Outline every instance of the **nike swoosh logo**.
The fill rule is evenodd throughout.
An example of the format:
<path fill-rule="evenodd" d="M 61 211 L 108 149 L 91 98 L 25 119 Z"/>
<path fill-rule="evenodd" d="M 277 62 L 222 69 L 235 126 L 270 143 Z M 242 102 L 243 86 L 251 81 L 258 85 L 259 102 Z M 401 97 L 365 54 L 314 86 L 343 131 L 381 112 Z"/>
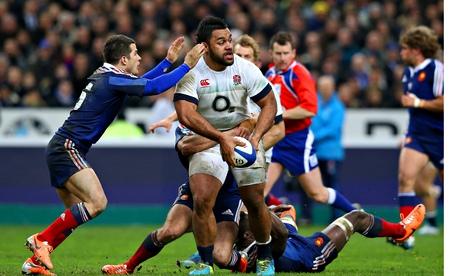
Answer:
<path fill-rule="evenodd" d="M 34 241 L 35 249 L 38 250 L 42 249 L 40 248 L 42 247 L 39 247 L 35 239 Z"/>

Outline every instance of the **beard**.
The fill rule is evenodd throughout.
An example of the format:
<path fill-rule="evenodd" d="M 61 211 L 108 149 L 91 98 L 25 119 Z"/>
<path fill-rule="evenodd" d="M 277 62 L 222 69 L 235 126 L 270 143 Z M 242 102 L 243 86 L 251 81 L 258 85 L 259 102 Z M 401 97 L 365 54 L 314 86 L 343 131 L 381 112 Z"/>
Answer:
<path fill-rule="evenodd" d="M 210 50 L 209 52 L 211 59 L 215 61 L 217 64 L 225 66 L 229 66 L 233 65 L 234 61 L 234 59 L 230 60 L 230 61 L 225 59 L 225 57 L 217 55 L 213 50 Z"/>

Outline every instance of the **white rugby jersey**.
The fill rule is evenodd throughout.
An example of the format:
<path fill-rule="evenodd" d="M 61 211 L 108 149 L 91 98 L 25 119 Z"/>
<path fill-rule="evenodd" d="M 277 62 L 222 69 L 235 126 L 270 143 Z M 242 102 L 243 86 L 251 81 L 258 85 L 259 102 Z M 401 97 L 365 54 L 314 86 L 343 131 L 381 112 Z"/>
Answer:
<path fill-rule="evenodd" d="M 202 57 L 194 68 L 187 73 L 178 83 L 175 91 L 174 100 L 186 100 L 197 105 L 197 112 L 203 116 L 213 127 L 219 130 L 226 130 L 232 128 L 250 117 L 249 102 L 248 97 L 257 102 L 268 94 L 272 89 L 271 85 L 256 65 L 234 54 L 234 64 L 221 71 L 214 71 L 209 68 Z"/>

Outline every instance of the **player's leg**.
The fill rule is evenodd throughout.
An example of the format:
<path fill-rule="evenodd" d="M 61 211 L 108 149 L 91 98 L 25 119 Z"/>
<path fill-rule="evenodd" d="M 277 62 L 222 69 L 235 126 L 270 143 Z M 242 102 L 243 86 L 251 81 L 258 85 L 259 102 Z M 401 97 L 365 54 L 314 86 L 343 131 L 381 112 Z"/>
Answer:
<path fill-rule="evenodd" d="M 217 228 L 214 215 L 212 211 L 218 192 L 222 184 L 218 179 L 211 175 L 205 174 L 196 174 L 190 177 L 190 185 L 193 196 L 194 204 L 194 209 L 192 217 L 192 223 L 198 250 L 200 254 L 203 263 L 206 263 L 212 266 L 213 262 L 212 255 Z"/>
<path fill-rule="evenodd" d="M 74 202 L 75 204 L 67 208 L 56 220 L 40 233 L 35 234 L 27 239 L 26 244 L 34 253 L 35 257 L 47 268 L 51 270 L 53 266 L 49 257 L 49 253 L 53 252 L 53 247 L 58 245 L 76 228 L 80 225 L 85 223 L 99 214 L 105 209 L 107 202 L 104 192 L 98 178 L 92 168 L 86 168 L 72 175 L 64 184 L 66 190 L 57 188 L 57 192 L 63 202 L 67 205 Z"/>
<path fill-rule="evenodd" d="M 192 211 L 189 206 L 182 204 L 174 204 L 168 213 L 165 222 L 162 227 L 148 234 L 136 251 L 129 259 L 127 262 L 115 265 L 104 265 L 101 270 L 104 274 L 115 275 L 120 274 L 120 275 L 133 273 L 136 267 L 140 265 L 143 262 L 159 254 L 159 252 L 163 249 L 165 245 L 177 239 L 187 232 L 191 232 L 191 223 Z"/>
<path fill-rule="evenodd" d="M 343 195 L 336 190 L 332 188 L 326 188 L 323 184 L 321 174 L 319 167 L 314 167 L 311 171 L 302 174 L 298 176 L 299 182 L 302 188 L 306 192 L 307 196 L 317 202 L 322 203 L 329 204 L 334 207 L 342 210 L 345 212 L 349 212 L 356 209 Z"/>
<path fill-rule="evenodd" d="M 217 223 L 217 233 L 213 255 L 214 261 L 218 267 L 223 269 L 227 269 L 238 272 L 245 272 L 246 270 L 247 260 L 242 259 L 241 255 L 238 251 L 233 249 L 233 246 L 236 241 L 237 236 L 238 232 L 238 226 L 235 222 L 231 221 L 225 221 Z"/>
<path fill-rule="evenodd" d="M 42 266 L 42 264 L 37 258 L 34 253 L 32 256 L 26 260 L 22 266 L 21 270 L 22 270 L 23 274 L 42 275 L 55 275 L 50 272 L 46 267 Z M 68 208 L 82 201 L 76 197 L 72 194 L 66 189 L 57 189 L 58 194 L 60 194 L 60 197 L 64 204 Z M 49 243 L 53 248 L 54 251 L 71 233 L 72 235 L 74 228 L 68 231 L 54 237 L 54 240 L 49 242 Z"/>
<path fill-rule="evenodd" d="M 420 152 L 411 148 L 405 147 L 401 150 L 399 161 L 398 183 L 399 185 L 398 190 L 399 206 L 399 210 L 402 216 L 406 217 L 419 202 L 416 196 L 414 188 L 416 180 L 418 176 L 429 161 L 427 155 Z"/>
<path fill-rule="evenodd" d="M 201 261 L 196 268 L 188 274 L 197 275 L 208 274 L 213 272 L 213 261 L 212 254 L 214 247 L 214 242 L 217 228 L 215 217 L 213 213 L 213 209 L 217 195 L 227 176 L 228 170 L 228 164 L 223 161 L 219 147 L 215 147 L 193 154 L 189 163 L 189 176 L 190 187 L 194 203 L 193 208 L 192 223 L 194 235 Z"/>
<path fill-rule="evenodd" d="M 258 249 L 257 272 L 261 275 L 271 275 L 275 273 L 274 268 L 274 263 L 271 252 L 270 246 L 271 218 L 270 212 L 264 200 L 264 192 L 266 176 L 265 163 L 265 152 L 261 143 L 260 143 L 256 161 L 250 168 L 232 168 L 232 172 L 238 186 L 241 198 L 248 211 L 249 227 L 254 234 Z M 274 164 L 275 163 L 271 163 L 270 166 Z"/>
<path fill-rule="evenodd" d="M 264 189 L 264 197 L 268 196 L 271 190 L 275 184 L 276 182 L 280 177 L 284 170 L 284 166 L 280 163 L 275 162 L 271 162 L 268 166 L 268 169 L 266 175 L 266 183 Z"/>
<path fill-rule="evenodd" d="M 328 236 L 334 243 L 338 251 L 340 252 L 355 232 L 357 232 L 369 238 L 384 237 L 390 237 L 401 242 L 410 237 L 413 232 L 420 227 L 423 222 L 425 215 L 425 205 L 419 204 L 410 213 L 407 218 L 398 223 L 392 223 L 378 217 L 365 212 L 356 210 L 348 213 L 336 220 L 327 227 L 322 232 Z"/>
<path fill-rule="evenodd" d="M 430 161 L 423 169 L 417 178 L 415 185 L 415 191 L 417 196 L 421 197 L 425 206 L 427 211 L 426 218 L 426 224 L 418 230 L 418 234 L 423 235 L 434 235 L 439 233 L 439 229 L 436 222 L 437 210 L 437 201 L 439 197 L 441 192 L 441 188 L 434 184 L 435 179 L 438 174 L 438 170 L 437 170 Z"/>

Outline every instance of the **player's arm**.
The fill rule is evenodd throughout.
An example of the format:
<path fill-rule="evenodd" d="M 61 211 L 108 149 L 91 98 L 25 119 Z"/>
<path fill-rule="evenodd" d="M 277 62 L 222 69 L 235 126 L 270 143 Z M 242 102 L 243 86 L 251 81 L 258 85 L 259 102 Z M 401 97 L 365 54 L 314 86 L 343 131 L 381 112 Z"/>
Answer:
<path fill-rule="evenodd" d="M 221 153 L 223 160 L 229 164 L 230 166 L 235 167 L 236 165 L 234 158 L 234 149 L 236 145 L 244 146 L 244 143 L 235 138 L 224 133 L 216 129 L 204 118 L 196 111 L 197 105 L 193 103 L 186 100 L 175 100 L 174 102 L 179 121 L 192 131 L 219 143 L 221 147 Z"/>
<path fill-rule="evenodd" d="M 159 127 L 163 127 L 166 128 L 166 131 L 169 132 L 172 126 L 173 121 L 177 121 L 177 113 L 174 111 L 164 119 L 152 124 L 149 128 L 148 133 L 153 133 L 155 129 Z"/>
<path fill-rule="evenodd" d="M 424 109 L 428 110 L 432 112 L 443 112 L 444 110 L 444 95 L 441 95 L 432 100 L 420 99 L 413 94 L 409 94 L 407 95 L 403 95 L 401 99 L 401 103 L 403 107 L 410 107 L 415 108 Z"/>
<path fill-rule="evenodd" d="M 285 136 L 285 127 L 284 120 L 273 125 L 267 132 L 263 138 L 265 150 L 267 150 L 274 146 L 277 143 L 282 140 Z"/>
<path fill-rule="evenodd" d="M 253 99 L 254 101 L 261 109 L 254 132 L 251 138 L 251 143 L 257 151 L 258 149 L 258 144 L 261 138 L 265 135 L 272 125 L 276 115 L 277 111 L 277 103 L 273 92 L 270 88 L 270 91 L 261 99 L 257 101 Z M 272 86 L 267 86 L 270 87 Z"/>
<path fill-rule="evenodd" d="M 174 41 L 168 50 L 167 55 L 164 60 L 157 65 L 153 69 L 141 76 L 141 78 L 152 79 L 153 79 L 167 72 L 167 71 L 170 67 L 177 59 L 180 53 L 184 46 L 185 37 L 181 36 Z"/>
<path fill-rule="evenodd" d="M 218 143 L 203 136 L 196 134 L 192 135 L 186 136 L 179 140 L 177 144 L 177 147 L 183 155 L 190 155 L 207 149 L 212 147 Z M 247 130 L 247 132 L 251 133 L 254 127 L 251 119 L 246 119 L 248 120 L 243 121 L 240 125 L 226 131 L 221 132 L 227 134 L 231 136 L 240 136 L 241 132 L 245 130 L 240 129 L 241 127 Z"/>
<path fill-rule="evenodd" d="M 316 116 L 316 113 L 314 113 L 305 109 L 301 106 L 297 106 L 291 109 L 286 109 L 283 113 L 283 118 L 288 119 L 303 119 L 312 117 Z"/>
<path fill-rule="evenodd" d="M 145 87 L 143 92 L 143 96 L 157 95 L 162 93 L 173 86 L 190 71 L 190 69 L 194 67 L 203 54 L 204 45 L 200 44 L 196 44 L 186 55 L 184 63 L 174 70 L 169 73 L 165 74 L 153 79 L 142 79 L 146 80 Z"/>

